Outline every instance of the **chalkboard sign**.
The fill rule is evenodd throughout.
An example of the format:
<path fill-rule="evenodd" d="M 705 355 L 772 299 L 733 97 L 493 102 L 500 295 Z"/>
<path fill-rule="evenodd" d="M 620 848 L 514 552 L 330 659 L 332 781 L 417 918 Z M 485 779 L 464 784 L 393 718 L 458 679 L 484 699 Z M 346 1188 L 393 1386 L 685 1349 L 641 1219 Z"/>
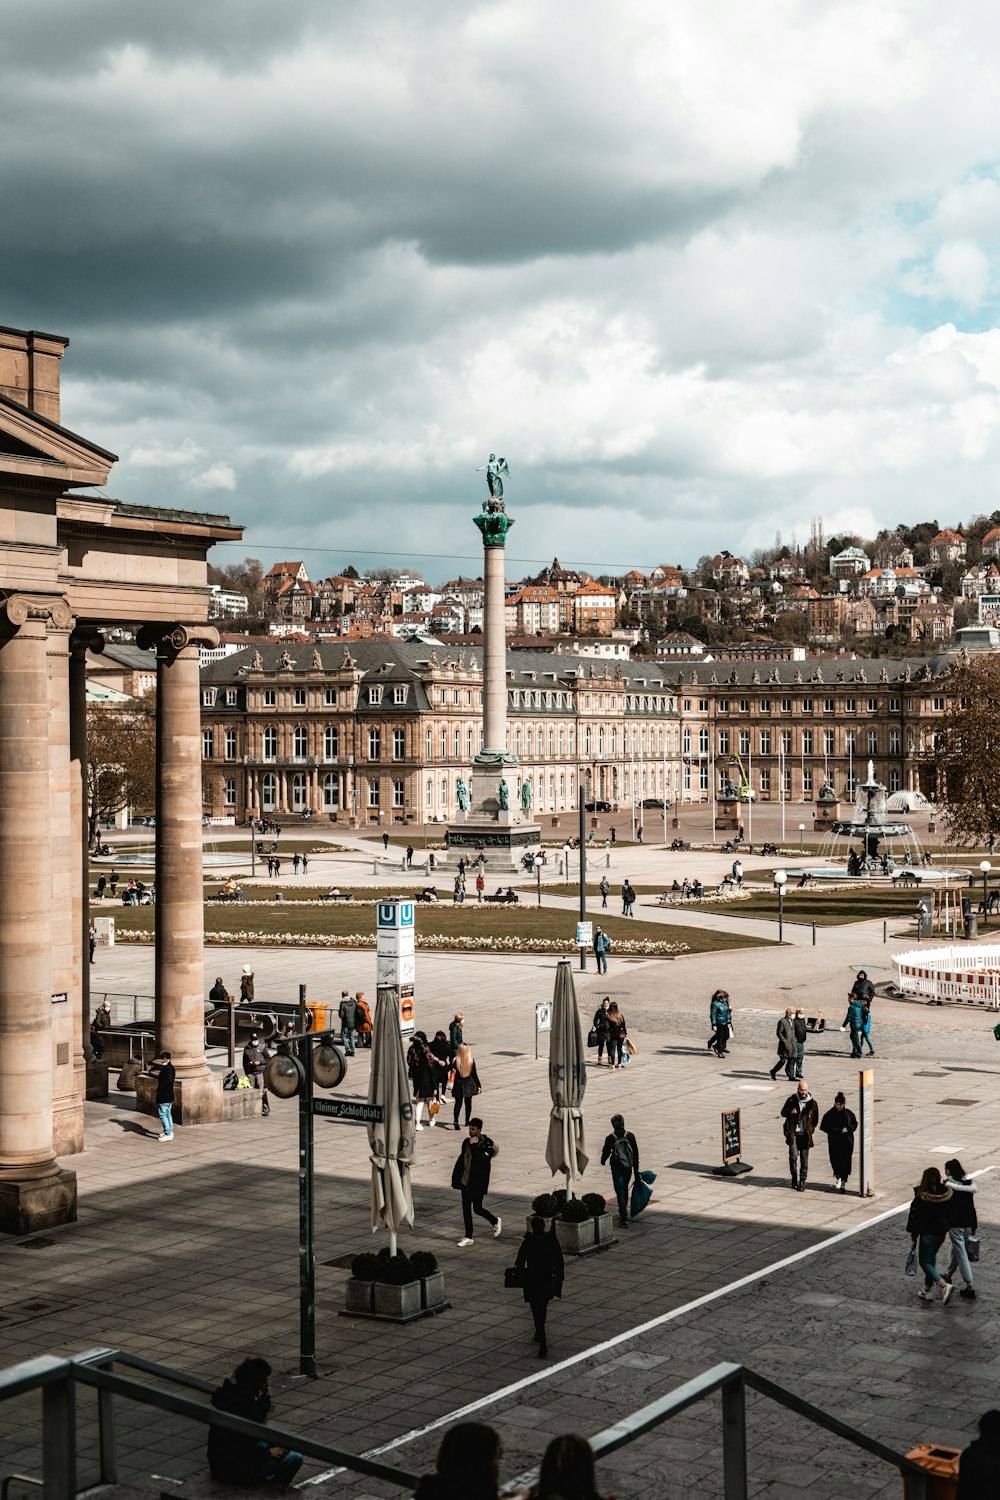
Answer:
<path fill-rule="evenodd" d="M 722 1132 L 722 1151 L 724 1164 L 737 1160 L 741 1157 L 742 1152 L 741 1137 L 740 1110 L 738 1108 L 728 1111 L 724 1111 L 721 1116 Z"/>

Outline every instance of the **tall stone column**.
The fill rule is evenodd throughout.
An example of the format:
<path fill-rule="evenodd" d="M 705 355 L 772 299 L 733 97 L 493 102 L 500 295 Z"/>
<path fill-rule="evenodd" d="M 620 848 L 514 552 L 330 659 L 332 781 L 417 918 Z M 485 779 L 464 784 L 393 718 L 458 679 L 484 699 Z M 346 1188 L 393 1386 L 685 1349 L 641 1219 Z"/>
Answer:
<path fill-rule="evenodd" d="M 104 639 L 100 634 L 78 628 L 69 639 L 69 738 L 71 813 L 75 842 L 70 854 L 74 863 L 72 917 L 79 967 L 79 1038 L 82 1067 L 94 1063 L 88 1034 L 91 1015 L 89 947 L 90 916 L 89 893 L 89 808 L 86 691 L 86 658 L 88 651 L 97 655 L 104 650 Z M 82 1086 L 84 1099 L 87 1093 L 85 1079 Z M 106 1063 L 103 1082 L 106 1087 Z"/>
<path fill-rule="evenodd" d="M 202 811 L 202 739 L 200 719 L 200 642 L 217 644 L 218 634 L 212 627 L 179 625 L 156 637 L 151 627 L 140 632 L 139 643 L 146 646 L 154 638 L 157 652 L 156 938 L 155 967 L 156 1016 L 159 1048 L 169 1051 L 176 1071 L 175 1116 L 183 1126 L 222 1119 L 221 1076 L 211 1073 L 204 1054 L 204 919 Z M 140 1093 L 141 1108 L 153 1112 L 155 1091 L 148 1082 Z"/>
<path fill-rule="evenodd" d="M 66 997 L 52 1003 L 52 1037 L 54 1054 L 53 1115 L 54 1146 L 58 1156 L 73 1154 L 83 1149 L 83 1101 L 86 1089 L 85 1065 L 82 1040 L 81 988 L 84 959 L 78 922 L 75 918 L 81 898 L 79 888 L 79 798 L 74 799 L 71 751 L 69 672 L 70 652 L 69 628 L 57 629 L 52 625 L 47 636 L 49 715 L 49 797 L 51 852 L 51 888 L 49 906 L 51 914 L 52 995 Z"/>
<path fill-rule="evenodd" d="M 507 709 L 504 545 L 486 541 L 484 536 L 484 659 L 483 682 L 484 706 L 483 714 L 484 752 L 503 754 L 507 751 Z"/>
<path fill-rule="evenodd" d="M 52 866 L 49 790 L 49 698 L 46 639 L 48 621 L 58 630 L 68 630 L 72 622 L 70 607 L 61 597 L 15 593 L 0 604 L 0 883 L 4 892 L 0 908 L 0 1231 L 21 1235 L 76 1219 L 76 1178 L 57 1164 L 53 1133 L 54 1052 L 53 1047 Z"/>

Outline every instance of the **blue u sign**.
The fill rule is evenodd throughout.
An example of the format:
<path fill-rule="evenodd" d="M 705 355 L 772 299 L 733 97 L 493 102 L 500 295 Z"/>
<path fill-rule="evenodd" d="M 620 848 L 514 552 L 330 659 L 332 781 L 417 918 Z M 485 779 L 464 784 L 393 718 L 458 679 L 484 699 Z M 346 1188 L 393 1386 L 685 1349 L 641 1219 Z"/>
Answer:
<path fill-rule="evenodd" d="M 379 902 L 377 910 L 377 925 L 381 928 L 405 928 L 414 926 L 414 902 L 409 900 L 397 902 Z"/>

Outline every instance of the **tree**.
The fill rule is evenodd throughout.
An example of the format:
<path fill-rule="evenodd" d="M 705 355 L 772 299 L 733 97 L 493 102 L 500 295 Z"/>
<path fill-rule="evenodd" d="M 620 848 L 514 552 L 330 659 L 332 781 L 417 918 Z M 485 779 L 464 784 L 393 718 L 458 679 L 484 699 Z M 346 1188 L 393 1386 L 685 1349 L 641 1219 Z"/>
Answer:
<path fill-rule="evenodd" d="M 1000 839 L 1000 658 L 992 654 L 958 661 L 949 680 L 949 701 L 941 730 L 933 736 L 936 744 L 926 747 L 938 765 L 938 800 L 943 804 L 950 843 L 979 846 Z"/>
<path fill-rule="evenodd" d="M 121 707 L 112 707 L 101 704 L 88 706 L 87 720 L 88 770 L 88 834 L 90 845 L 95 843 L 99 820 L 110 818 L 127 807 L 151 809 L 154 805 L 156 789 L 155 702 L 149 697 Z"/>

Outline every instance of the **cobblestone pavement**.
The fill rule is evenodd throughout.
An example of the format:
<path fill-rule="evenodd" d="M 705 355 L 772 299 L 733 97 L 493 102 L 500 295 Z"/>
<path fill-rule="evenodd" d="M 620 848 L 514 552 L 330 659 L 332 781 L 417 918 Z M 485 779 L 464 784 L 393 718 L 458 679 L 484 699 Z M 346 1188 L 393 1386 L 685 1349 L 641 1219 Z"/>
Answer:
<path fill-rule="evenodd" d="M 1000 1172 L 982 1178 L 983 1278 L 978 1302 L 925 1307 L 901 1273 L 907 1244 L 900 1215 L 863 1227 L 905 1201 L 923 1166 L 957 1152 L 971 1170 L 998 1165 L 1000 1048 L 984 1013 L 880 1000 L 876 1004 L 877 1198 L 835 1194 L 817 1149 L 808 1193 L 791 1194 L 778 1114 L 789 1085 L 769 1080 L 776 1015 L 789 1002 L 841 1021 L 854 968 L 863 963 L 877 979 L 890 968 L 880 922 L 836 931 L 831 943 L 661 960 L 613 960 L 608 977 L 575 976 L 585 1022 L 601 993 L 618 996 L 640 1055 L 621 1073 L 590 1067 L 586 1103 L 591 1164 L 583 1186 L 611 1192 L 597 1159 L 611 1112 L 623 1110 L 658 1181 L 652 1206 L 612 1250 L 569 1265 L 565 1297 L 551 1312 L 550 1365 L 536 1359 L 524 1302 L 501 1286 L 532 1197 L 551 1183 L 542 1157 L 549 1100 L 544 1062 L 534 1061 L 534 1001 L 551 996 L 555 965 L 549 958 L 418 954 L 417 1024 L 432 1030 L 463 1009 L 484 1085 L 479 1109 L 500 1146 L 490 1201 L 504 1220 L 503 1235 L 459 1251 L 460 1219 L 449 1179 L 460 1136 L 441 1127 L 420 1134 L 415 1174 L 416 1228 L 403 1247 L 432 1249 L 444 1267 L 450 1312 L 400 1329 L 341 1318 L 346 1256 L 370 1246 L 366 1135 L 343 1123 L 317 1121 L 318 1381 L 297 1378 L 296 1109 L 275 1104 L 269 1119 L 179 1131 L 173 1147 L 158 1147 L 128 1095 L 88 1105 L 87 1150 L 71 1163 L 80 1176 L 80 1224 L 28 1244 L 0 1242 L 5 1364 L 42 1352 L 114 1345 L 214 1379 L 248 1351 L 264 1350 L 276 1365 L 277 1420 L 356 1450 L 394 1444 L 477 1399 L 536 1378 L 481 1410 L 503 1433 L 507 1475 L 530 1467 L 551 1435 L 568 1429 L 595 1432 L 721 1359 L 739 1360 L 903 1451 L 922 1439 L 963 1444 L 995 1395 L 1000 1353 L 991 1286 Z M 896 1474 L 754 1398 L 750 1404 L 753 1494 L 845 1497 L 899 1494 Z M 602 1464 L 602 1485 L 620 1497 L 718 1495 L 718 1404 L 710 1401 Z M 373 953 L 263 950 L 251 953 L 260 998 L 291 998 L 304 980 L 312 999 L 374 984 Z M 173 1418 L 121 1411 L 123 1476 L 201 1474 L 203 1439 Z M 806 1074 L 823 1109 L 839 1086 L 856 1094 L 857 1069 L 836 1029 L 810 1047 Z M 99 951 L 93 987 L 151 991 L 153 952 L 144 948 Z M 0 1473 L 37 1466 L 34 1420 L 0 1408 Z M 755 1169 L 741 1179 L 717 1179 L 721 1109 L 741 1106 L 746 1157 Z M 706 1054 L 708 997 L 718 983 L 731 990 L 737 1034 L 724 1064 Z M 407 1469 L 428 1466 L 441 1433 L 435 1428 L 386 1454 Z M 206 963 L 231 983 L 248 954 L 212 947 Z M 339 1475 L 314 1492 L 381 1494 L 380 1486 Z M 365 1096 L 369 1061 L 357 1056 L 342 1092 Z M 669 1312 L 677 1316 L 600 1352 L 587 1351 Z M 688 1305 L 749 1275 L 757 1279 L 695 1307 Z M 762 1276 L 767 1267 L 818 1246 L 816 1254 Z"/>

